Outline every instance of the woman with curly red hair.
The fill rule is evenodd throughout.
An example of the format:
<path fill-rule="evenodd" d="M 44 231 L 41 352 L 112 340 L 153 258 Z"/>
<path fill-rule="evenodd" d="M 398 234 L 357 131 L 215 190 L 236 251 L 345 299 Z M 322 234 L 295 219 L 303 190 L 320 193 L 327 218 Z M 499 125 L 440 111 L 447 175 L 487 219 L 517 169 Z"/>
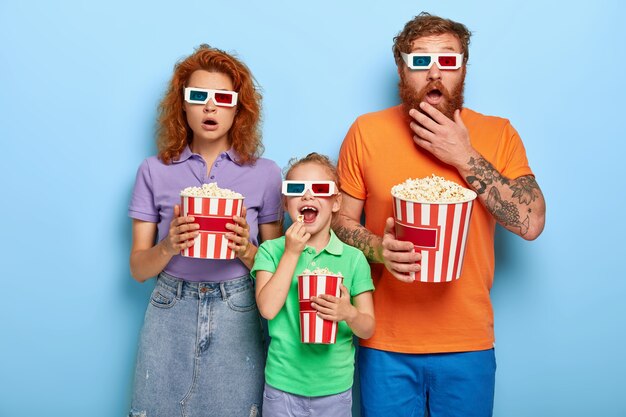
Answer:
<path fill-rule="evenodd" d="M 249 272 L 260 241 L 276 238 L 282 234 L 281 177 L 280 168 L 272 161 L 258 157 L 262 151 L 260 128 L 261 98 L 249 69 L 231 54 L 202 44 L 193 54 L 176 64 L 168 90 L 160 106 L 158 137 L 158 155 L 146 159 L 139 168 L 128 214 L 133 219 L 130 264 L 132 277 L 141 282 L 157 275 L 157 280 L 146 314 L 141 334 L 130 416 L 216 415 L 233 416 L 253 416 L 259 412 L 262 400 L 264 357 L 261 326 Z M 200 228 L 191 216 L 182 216 L 179 205 L 181 189 L 209 183 L 245 195 L 245 206 L 241 216 L 233 216 L 233 221 L 227 225 L 229 246 L 237 255 L 234 260 L 210 260 L 180 256 L 181 251 L 192 246 Z"/>

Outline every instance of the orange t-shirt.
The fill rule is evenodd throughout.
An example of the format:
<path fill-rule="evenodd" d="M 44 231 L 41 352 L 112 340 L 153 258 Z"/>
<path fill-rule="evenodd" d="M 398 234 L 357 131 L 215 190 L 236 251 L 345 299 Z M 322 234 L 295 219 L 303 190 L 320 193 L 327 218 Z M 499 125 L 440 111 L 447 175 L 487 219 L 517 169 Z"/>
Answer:
<path fill-rule="evenodd" d="M 372 264 L 372 277 L 377 291 L 373 293 L 376 318 L 375 336 L 367 340 L 361 340 L 361 345 L 382 350 L 405 353 L 426 353 L 472 351 L 492 348 L 494 342 L 493 313 L 489 296 L 494 274 L 494 244 L 495 220 L 477 199 L 472 213 L 462 274 L 458 280 L 445 283 L 404 283 L 394 278 L 382 264 Z M 427 151 L 420 148 L 413 142 L 408 118 L 401 105 L 361 116 L 353 123 L 341 147 L 338 164 L 342 188 L 347 194 L 364 201 L 365 228 L 382 237 L 386 218 L 393 216 L 391 188 L 409 178 L 421 178 L 434 174 L 467 186 L 455 168 L 441 162 Z M 472 146 L 503 175 L 511 179 L 531 174 L 522 140 L 507 119 L 483 115 L 466 108 L 460 114 L 469 132 Z"/>

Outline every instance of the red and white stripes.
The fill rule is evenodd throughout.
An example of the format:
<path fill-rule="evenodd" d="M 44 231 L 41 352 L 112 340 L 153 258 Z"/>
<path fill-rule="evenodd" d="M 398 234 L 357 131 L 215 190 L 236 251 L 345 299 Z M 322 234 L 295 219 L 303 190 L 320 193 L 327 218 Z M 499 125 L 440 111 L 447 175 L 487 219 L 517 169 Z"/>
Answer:
<path fill-rule="evenodd" d="M 300 317 L 301 343 L 313 343 L 332 344 L 336 342 L 337 322 L 325 320 L 317 316 L 316 311 L 311 306 L 310 298 L 313 296 L 318 296 L 322 294 L 327 294 L 340 297 L 340 289 L 342 281 L 342 277 L 338 276 L 322 275 L 298 275 L 298 290 L 300 309 Z"/>
<path fill-rule="evenodd" d="M 435 204 L 420 203 L 407 201 L 394 196 L 394 213 L 396 225 L 396 239 L 414 242 L 415 250 L 421 252 L 422 257 L 419 277 L 413 277 L 422 282 L 448 282 L 459 278 L 461 273 L 472 208 L 473 200 L 461 203 Z"/>
<path fill-rule="evenodd" d="M 243 199 L 223 198 L 191 197 L 181 196 L 181 212 L 183 216 L 194 215 L 195 221 L 200 225 L 199 234 L 194 241 L 194 245 L 182 251 L 181 255 L 188 257 L 208 259 L 235 259 L 235 252 L 228 247 L 228 241 L 224 235 L 229 232 L 225 227 L 226 223 L 233 223 L 232 215 L 241 215 L 243 204 Z"/>

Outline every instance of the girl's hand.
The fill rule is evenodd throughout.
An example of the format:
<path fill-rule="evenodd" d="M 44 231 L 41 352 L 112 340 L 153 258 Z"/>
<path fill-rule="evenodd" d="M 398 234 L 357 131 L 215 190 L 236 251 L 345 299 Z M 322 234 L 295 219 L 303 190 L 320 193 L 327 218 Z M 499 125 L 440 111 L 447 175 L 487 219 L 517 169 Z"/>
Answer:
<path fill-rule="evenodd" d="M 337 322 L 342 321 L 352 321 L 358 314 L 358 310 L 350 303 L 350 295 L 347 288 L 342 284 L 340 290 L 340 297 L 323 294 L 318 297 L 312 297 L 311 299 L 313 308 L 317 311 L 317 315 L 323 319 Z"/>
<path fill-rule="evenodd" d="M 179 254 L 183 250 L 194 245 L 194 240 L 199 234 L 198 230 L 200 226 L 196 223 L 194 223 L 194 216 L 180 216 L 180 205 L 174 205 L 174 217 L 170 224 L 168 236 L 162 241 L 162 248 L 167 255 L 172 256 Z"/>
<path fill-rule="evenodd" d="M 287 253 L 295 254 L 299 256 L 302 252 L 311 236 L 306 230 L 306 228 L 302 222 L 295 221 L 286 231 L 285 234 L 285 252 Z"/>
<path fill-rule="evenodd" d="M 235 251 L 236 255 L 240 258 L 244 257 L 247 252 L 250 245 L 251 245 L 250 240 L 249 225 L 246 219 L 246 208 L 243 206 L 241 216 L 233 216 L 233 220 L 235 224 L 227 223 L 225 227 L 233 233 L 228 233 L 224 236 L 229 240 L 228 247 Z"/>

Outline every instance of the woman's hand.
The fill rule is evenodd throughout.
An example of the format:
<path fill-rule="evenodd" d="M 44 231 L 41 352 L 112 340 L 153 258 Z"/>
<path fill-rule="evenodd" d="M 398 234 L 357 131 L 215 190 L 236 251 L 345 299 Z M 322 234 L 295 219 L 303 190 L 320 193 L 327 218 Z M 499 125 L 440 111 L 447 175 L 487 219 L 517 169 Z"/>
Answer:
<path fill-rule="evenodd" d="M 194 216 L 180 216 L 180 205 L 174 205 L 174 216 L 170 224 L 168 235 L 161 243 L 163 251 L 166 255 L 173 256 L 178 254 L 183 250 L 190 247 L 194 244 L 194 240 L 199 234 L 199 224 L 194 223 Z"/>
<path fill-rule="evenodd" d="M 250 241 L 250 228 L 247 222 L 246 217 L 247 210 L 243 206 L 241 216 L 233 216 L 234 225 L 230 223 L 226 224 L 226 228 L 232 232 L 225 235 L 229 242 L 227 246 L 235 252 L 237 257 L 243 260 L 248 252 L 250 246 L 253 246 Z"/>

